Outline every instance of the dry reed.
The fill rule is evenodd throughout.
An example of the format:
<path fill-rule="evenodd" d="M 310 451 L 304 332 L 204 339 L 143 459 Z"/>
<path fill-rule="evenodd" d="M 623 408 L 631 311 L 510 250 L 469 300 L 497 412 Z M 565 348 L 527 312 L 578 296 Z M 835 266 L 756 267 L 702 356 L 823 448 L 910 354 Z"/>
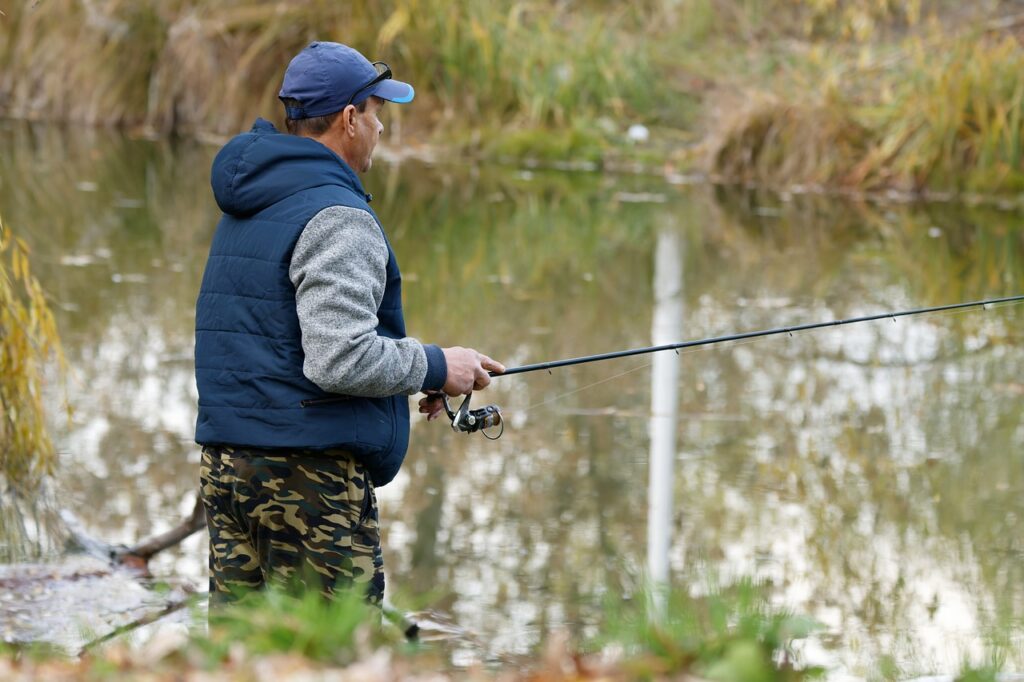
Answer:
<path fill-rule="evenodd" d="M 275 95 L 289 58 L 313 39 L 345 41 L 373 58 L 388 60 L 399 77 L 413 82 L 426 105 L 417 110 L 425 126 L 487 124 L 563 127 L 576 118 L 605 114 L 622 115 L 632 108 L 642 111 L 653 90 L 636 24 L 627 12 L 583 12 L 563 3 L 416 0 L 347 4 L 317 0 L 291 2 L 187 0 L 160 3 L 156 0 L 52 0 L 34 8 L 25 4 L 14 9 L 0 24 L 0 103 L 7 116 L 84 121 L 93 124 L 145 125 L 157 132 L 196 131 L 231 133 L 245 126 L 255 114 L 274 116 L 280 110 Z"/>

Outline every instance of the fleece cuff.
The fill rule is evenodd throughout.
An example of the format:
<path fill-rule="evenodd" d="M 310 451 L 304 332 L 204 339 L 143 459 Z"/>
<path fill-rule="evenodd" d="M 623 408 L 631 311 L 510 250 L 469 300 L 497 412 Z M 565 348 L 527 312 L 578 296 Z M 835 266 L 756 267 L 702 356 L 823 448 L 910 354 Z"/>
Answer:
<path fill-rule="evenodd" d="M 427 370 L 421 390 L 425 391 L 430 390 L 441 390 L 447 379 L 447 363 L 443 352 L 438 345 L 424 344 L 423 345 L 427 360 Z"/>

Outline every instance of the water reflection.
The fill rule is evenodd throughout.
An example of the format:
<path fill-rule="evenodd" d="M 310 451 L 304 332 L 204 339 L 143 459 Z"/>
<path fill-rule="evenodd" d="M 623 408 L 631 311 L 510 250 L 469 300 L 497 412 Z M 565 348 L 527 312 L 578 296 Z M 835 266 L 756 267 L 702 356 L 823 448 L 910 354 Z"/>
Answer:
<path fill-rule="evenodd" d="M 699 585 L 702 572 L 769 579 L 778 604 L 819 617 L 830 629 L 816 644 L 836 667 L 868 675 L 882 655 L 893 655 L 906 672 L 951 671 L 1000 623 L 1019 624 L 1024 608 L 1020 521 L 1024 513 L 1021 311 L 1009 309 L 878 323 L 680 355 L 678 396 L 670 582 Z M 682 334 L 690 338 L 1024 291 L 1021 217 L 977 207 L 840 205 L 832 198 L 787 201 L 770 195 L 666 186 L 647 178 L 404 165 L 377 169 L 367 182 L 403 265 L 409 332 L 434 343 L 475 345 L 511 365 L 649 344 L 656 314 L 652 286 L 664 255 L 678 253 Z M 191 441 L 195 395 L 191 364 L 194 301 L 216 214 L 208 195 L 209 146 L 136 141 L 100 133 L 14 126 L 0 132 L 0 212 L 31 241 L 39 274 L 61 304 L 60 322 L 73 368 L 74 423 L 61 431 L 61 496 L 96 534 L 117 542 L 168 527 L 190 511 L 198 455 Z M 650 357 L 498 379 L 488 399 L 504 406 L 510 426 L 495 444 L 416 420 L 409 463 L 393 484 L 381 490 L 389 583 L 396 598 L 448 614 L 480 642 L 455 653 L 460 661 L 528 652 L 551 629 L 593 632 L 606 596 L 631 597 L 644 575 L 652 410 Z M 203 580 L 204 538 L 195 538 L 154 568 Z M 664 203 L 629 202 L 655 186 Z M 1024 656 L 1011 646 L 1010 659 L 1020 668 Z"/>
<path fill-rule="evenodd" d="M 650 441 L 647 535 L 647 567 L 654 601 L 653 613 L 664 616 L 669 582 L 669 553 L 672 541 L 674 468 L 678 414 L 679 372 L 679 355 L 673 351 L 654 354 L 651 361 L 651 394 L 649 427 Z M 676 343 L 683 339 L 683 307 L 681 241 L 677 230 L 667 228 L 659 231 L 655 247 L 653 288 L 654 298 L 651 344 L 655 346 Z"/>

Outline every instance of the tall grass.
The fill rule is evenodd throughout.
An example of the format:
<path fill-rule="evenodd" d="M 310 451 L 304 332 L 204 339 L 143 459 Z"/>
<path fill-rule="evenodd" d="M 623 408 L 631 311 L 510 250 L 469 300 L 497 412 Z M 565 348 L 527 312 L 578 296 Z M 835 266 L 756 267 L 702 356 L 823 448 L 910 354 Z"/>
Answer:
<path fill-rule="evenodd" d="M 891 165 L 894 178 L 900 185 L 913 189 L 933 188 L 975 190 L 998 189 L 1016 192 L 1024 191 L 1024 175 L 1021 162 L 1024 123 L 1024 51 L 1013 37 L 1005 37 L 998 40 L 977 40 L 970 38 L 934 48 L 918 43 L 911 48 L 910 67 L 901 72 L 896 96 L 866 116 L 878 133 L 872 156 L 865 160 L 870 174 L 885 180 L 884 166 Z"/>
<path fill-rule="evenodd" d="M 1022 50 L 1007 33 L 1021 28 L 1017 20 L 992 18 L 1015 11 L 1010 0 L 961 3 L 950 0 L 658 0 L 637 4 L 575 0 L 553 3 L 536 0 L 383 0 L 371 3 L 341 3 L 330 0 L 51 0 L 16 4 L 0 17 L 0 115 L 128 126 L 154 133 L 229 134 L 244 128 L 258 115 L 280 120 L 276 93 L 289 58 L 312 39 L 337 40 L 390 63 L 397 77 L 414 83 L 419 97 L 413 106 L 388 108 L 391 142 L 444 142 L 489 155 L 599 161 L 616 152 L 647 160 L 673 160 L 733 180 L 772 185 L 807 184 L 851 187 L 1016 192 L 1024 185 L 1020 172 Z M 655 131 L 658 149 L 631 147 L 625 132 L 631 123 L 643 123 Z M 693 140 L 705 134 L 707 154 L 693 153 Z M 729 116 L 714 114 L 724 92 Z"/>
<path fill-rule="evenodd" d="M 166 37 L 163 28 L 166 15 L 163 3 L 108 0 L 101 2 L 80 2 L 76 0 L 54 0 L 43 3 L 13 3 L 0 18 L 0 100 L 7 115 L 21 118 L 71 120 L 113 124 L 131 121 L 146 105 L 148 80 Z"/>
<path fill-rule="evenodd" d="M 341 3 L 317 0 L 291 2 L 187 0 L 166 3 L 161 0 L 56 0 L 39 4 L 19 3 L 0 24 L 1 97 L 6 114 L 20 117 L 73 119 L 87 122 L 147 126 L 159 132 L 188 131 L 235 132 L 257 115 L 277 115 L 276 93 L 289 58 L 314 38 L 349 43 L 374 59 L 389 61 L 397 77 L 414 83 L 424 104 L 416 108 L 419 128 L 486 126 L 564 127 L 576 119 L 646 111 L 657 94 L 634 16 L 626 10 L 592 10 L 583 3 L 392 0 L 376 3 Z"/>
<path fill-rule="evenodd" d="M 884 71 L 871 66 L 863 71 L 843 74 L 849 85 L 843 97 L 826 87 L 823 94 L 798 95 L 786 101 L 774 95 L 757 99 L 724 122 L 717 137 L 709 148 L 708 167 L 723 178 L 776 186 L 797 184 L 839 186 L 868 190 L 894 188 L 908 192 L 1019 192 L 1024 189 L 1024 170 L 1021 165 L 1024 110 L 1024 52 L 1014 38 L 970 35 L 956 37 L 939 33 L 929 39 L 915 38 L 904 43 Z"/>
<path fill-rule="evenodd" d="M 656 1 L 635 7 L 584 1 L 550 3 L 537 0 L 461 0 L 389 0 L 373 3 L 338 3 L 325 0 L 276 1 L 272 0 L 51 0 L 41 3 L 15 3 L 0 20 L 0 104 L 7 115 L 130 125 L 145 124 L 158 131 L 235 132 L 257 112 L 269 115 L 278 111 L 275 95 L 288 59 L 313 38 L 342 41 L 393 65 L 397 77 L 410 79 L 430 105 L 419 110 L 427 125 L 569 128 L 575 121 L 634 115 L 643 120 L 665 115 L 687 93 L 672 81 L 676 51 L 692 48 L 701 26 L 735 34 L 737 25 L 756 31 L 823 31 L 815 26 L 828 24 L 830 36 L 848 25 L 872 25 L 919 13 L 893 0 L 773 0 L 767 3 L 738 0 L 717 3 Z"/>

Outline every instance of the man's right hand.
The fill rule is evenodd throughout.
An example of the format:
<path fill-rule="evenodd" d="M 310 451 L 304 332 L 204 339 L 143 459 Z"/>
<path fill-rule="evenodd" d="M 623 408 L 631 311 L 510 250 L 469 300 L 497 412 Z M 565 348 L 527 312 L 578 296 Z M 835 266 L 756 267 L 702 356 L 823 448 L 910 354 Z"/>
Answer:
<path fill-rule="evenodd" d="M 447 394 L 451 396 L 465 395 L 474 390 L 480 390 L 486 387 L 490 382 L 489 370 L 499 373 L 504 372 L 505 368 L 502 364 L 473 349 L 458 347 L 442 348 L 447 365 L 447 379 L 442 389 Z"/>

